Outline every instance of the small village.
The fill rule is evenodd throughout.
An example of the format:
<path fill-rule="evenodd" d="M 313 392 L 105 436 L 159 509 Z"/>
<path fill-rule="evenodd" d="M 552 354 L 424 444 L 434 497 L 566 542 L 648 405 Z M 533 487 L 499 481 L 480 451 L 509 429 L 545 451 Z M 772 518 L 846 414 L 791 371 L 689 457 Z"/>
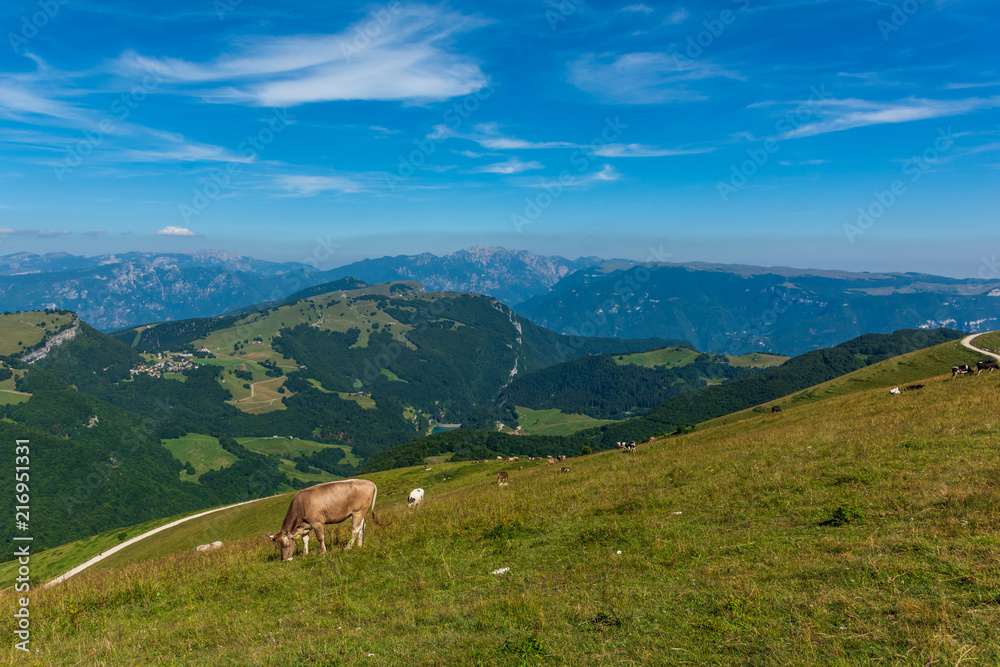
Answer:
<path fill-rule="evenodd" d="M 191 359 L 192 355 L 183 353 L 179 353 L 172 355 L 168 355 L 164 359 L 164 355 L 161 353 L 156 356 L 158 360 L 154 363 L 146 363 L 129 370 L 132 377 L 143 374 L 159 378 L 166 373 L 180 373 L 186 370 L 192 369 L 196 366 Z"/>

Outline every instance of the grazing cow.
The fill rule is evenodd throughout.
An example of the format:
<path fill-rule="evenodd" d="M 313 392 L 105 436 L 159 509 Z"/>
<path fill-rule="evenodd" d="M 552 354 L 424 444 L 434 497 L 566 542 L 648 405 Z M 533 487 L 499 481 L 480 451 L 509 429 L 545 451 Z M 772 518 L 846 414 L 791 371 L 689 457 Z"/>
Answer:
<path fill-rule="evenodd" d="M 563 455 L 557 455 L 557 460 L 561 462 L 565 460 L 567 456 Z"/>
<path fill-rule="evenodd" d="M 411 507 L 421 504 L 424 498 L 424 490 L 420 488 L 412 490 L 408 497 L 408 506 Z"/>
<path fill-rule="evenodd" d="M 547 461 L 547 465 L 554 465 L 555 461 L 555 459 L 551 457 L 548 457 Z"/>
<path fill-rule="evenodd" d="M 960 366 L 954 366 L 952 369 L 953 379 L 957 377 L 958 375 L 969 374 L 971 375 L 973 369 L 967 364 Z"/>
<path fill-rule="evenodd" d="M 772 406 L 771 411 L 773 413 L 777 413 L 782 411 L 781 407 L 776 405 L 777 406 Z"/>
<path fill-rule="evenodd" d="M 989 370 L 992 374 L 993 370 L 1000 370 L 1000 366 L 996 360 L 984 360 L 977 363 L 976 371 L 977 375 L 984 370 Z"/>
<path fill-rule="evenodd" d="M 351 538 L 345 549 L 351 549 L 356 540 L 359 547 L 363 546 L 366 514 L 370 511 L 376 525 L 385 526 L 376 517 L 374 507 L 377 495 L 377 488 L 374 482 L 362 479 L 349 479 L 316 485 L 299 491 L 292 499 L 279 533 L 266 536 L 278 546 L 283 561 L 291 561 L 295 551 L 295 538 L 303 536 L 304 554 L 308 554 L 308 533 L 313 530 L 320 543 L 321 553 L 326 552 L 324 525 L 340 523 L 352 518 Z"/>
<path fill-rule="evenodd" d="M 624 453 L 635 453 L 637 445 L 634 441 L 629 443 L 625 443 Z"/>
<path fill-rule="evenodd" d="M 914 384 L 912 385 L 904 386 L 903 391 L 909 391 L 922 389 L 924 386 L 924 384 Z"/>
<path fill-rule="evenodd" d="M 506 486 L 509 480 L 509 474 L 505 471 L 499 471 L 497 481 L 499 486 Z"/>
<path fill-rule="evenodd" d="M 562 473 L 566 473 L 570 472 L 570 468 L 568 467 L 562 467 L 559 472 Z"/>
<path fill-rule="evenodd" d="M 891 394 L 897 394 L 897 395 L 901 393 L 899 388 L 898 386 L 893 388 L 888 392 Z"/>

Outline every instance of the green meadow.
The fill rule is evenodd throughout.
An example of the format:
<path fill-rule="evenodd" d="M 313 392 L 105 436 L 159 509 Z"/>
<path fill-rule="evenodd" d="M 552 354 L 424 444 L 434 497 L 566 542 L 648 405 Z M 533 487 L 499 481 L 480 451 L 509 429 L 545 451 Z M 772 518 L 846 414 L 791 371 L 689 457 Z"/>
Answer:
<path fill-rule="evenodd" d="M 543 462 L 441 462 L 375 474 L 379 526 L 369 519 L 364 547 L 345 552 L 347 524 L 327 527 L 329 553 L 302 555 L 285 564 L 263 534 L 278 529 L 291 494 L 190 521 L 122 552 L 103 570 L 88 571 L 51 590 L 31 589 L 32 655 L 18 654 L 9 643 L 0 649 L 3 664 L 192 665 L 364 664 L 369 665 L 871 665 L 1000 664 L 1000 536 L 1000 386 L 989 374 L 952 380 L 941 364 L 962 352 L 941 346 L 779 401 L 781 413 L 749 413 L 736 423 L 701 424 L 695 432 L 642 444 L 634 455 L 612 451 L 566 459 L 566 474 Z M 427 491 L 423 506 L 406 508 L 406 494 L 417 486 Z M 193 546 L 218 539 L 227 543 L 221 551 L 196 555 Z M 893 396 L 887 390 L 905 379 L 925 386 Z M 496 486 L 499 470 L 509 471 L 509 486 Z M 3 603 L 13 608 L 15 594 L 6 592 Z"/>
<path fill-rule="evenodd" d="M 580 414 L 566 414 L 557 408 L 540 410 L 534 410 L 519 406 L 516 408 L 519 418 L 519 425 L 523 432 L 533 435 L 569 435 L 577 431 L 612 422 L 614 420 L 603 420 Z"/>

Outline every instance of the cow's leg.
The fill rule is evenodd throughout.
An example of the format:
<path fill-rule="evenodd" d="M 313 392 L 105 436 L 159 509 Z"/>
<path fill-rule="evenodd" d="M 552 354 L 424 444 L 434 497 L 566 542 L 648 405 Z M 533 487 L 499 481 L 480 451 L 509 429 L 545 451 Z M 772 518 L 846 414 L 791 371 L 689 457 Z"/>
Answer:
<path fill-rule="evenodd" d="M 326 553 L 327 549 L 325 543 L 324 525 L 321 521 L 319 524 L 314 524 L 313 528 L 320 543 L 320 553 Z"/>
<path fill-rule="evenodd" d="M 308 555 L 308 550 L 309 534 L 307 533 L 303 536 L 303 540 L 304 550 L 303 555 Z"/>
<path fill-rule="evenodd" d="M 364 517 L 362 517 L 361 522 L 361 529 L 360 529 L 358 545 L 359 547 L 363 547 L 364 543 L 365 534 L 366 522 Z"/>
<path fill-rule="evenodd" d="M 358 538 L 362 528 L 363 517 L 360 513 L 356 512 L 352 514 L 352 522 L 351 537 L 345 550 L 351 549 Z"/>

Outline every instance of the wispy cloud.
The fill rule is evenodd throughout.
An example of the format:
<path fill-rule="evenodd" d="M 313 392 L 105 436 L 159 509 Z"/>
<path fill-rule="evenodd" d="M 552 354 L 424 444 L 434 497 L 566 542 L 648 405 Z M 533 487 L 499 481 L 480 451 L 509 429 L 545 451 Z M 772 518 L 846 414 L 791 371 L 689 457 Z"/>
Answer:
<path fill-rule="evenodd" d="M 483 166 L 472 169 L 470 173 L 514 174 L 526 171 L 544 168 L 544 165 L 536 161 L 524 162 L 515 156 L 506 161 Z"/>
<path fill-rule="evenodd" d="M 716 150 L 716 147 L 708 147 L 685 149 L 671 149 L 635 144 L 608 144 L 593 151 L 594 155 L 612 158 L 665 157 L 708 153 Z"/>
<path fill-rule="evenodd" d="M 892 102 L 875 102 L 857 99 L 837 99 L 813 101 L 809 103 L 815 106 L 818 120 L 806 123 L 782 134 L 780 138 L 799 138 L 881 124 L 893 124 L 961 115 L 1000 106 L 1000 95 L 988 98 L 972 98 L 960 100 L 950 100 L 910 99 Z"/>
<path fill-rule="evenodd" d="M 632 12 L 645 13 L 647 14 L 655 12 L 652 8 L 648 6 L 643 3 L 627 5 L 623 7 L 618 11 L 623 12 Z"/>
<path fill-rule="evenodd" d="M 597 183 L 618 181 L 622 175 L 610 165 L 606 164 L 598 171 L 566 178 L 560 178 L 557 183 L 560 187 L 586 187 Z M 523 187 L 552 189 L 556 184 L 550 179 L 521 179 L 512 183 Z"/>
<path fill-rule="evenodd" d="M 286 175 L 275 177 L 275 183 L 279 188 L 288 192 L 288 196 L 301 197 L 309 197 L 327 192 L 348 193 L 356 193 L 366 191 L 366 186 L 361 181 L 346 177 L 334 176 Z"/>
<path fill-rule="evenodd" d="M 972 82 L 964 83 L 958 82 L 946 84 L 944 88 L 948 90 L 966 89 L 975 88 L 1000 86 L 1000 81 L 988 81 L 986 82 Z"/>
<path fill-rule="evenodd" d="M 615 56 L 586 54 L 569 65 L 569 82 L 580 89 L 610 101 L 625 104 L 654 104 L 703 100 L 708 98 L 705 93 L 691 87 L 692 83 L 712 78 L 741 79 L 739 75 L 703 59 L 699 60 L 682 59 L 664 53 L 642 52 Z"/>
<path fill-rule="evenodd" d="M 356 43 L 358 31 L 364 34 L 367 19 L 334 35 L 255 36 L 242 39 L 234 54 L 222 56 L 208 63 L 197 63 L 171 58 L 152 58 L 130 51 L 121 55 L 117 64 L 122 72 L 153 71 L 175 86 L 191 86 L 189 92 L 211 102 L 282 107 L 318 102 L 352 100 L 411 101 L 446 99 L 475 92 L 487 84 L 487 79 L 474 59 L 450 51 L 450 39 L 456 35 L 485 25 L 485 21 L 440 8 L 422 5 L 399 5 L 391 20 L 361 46 Z"/>
<path fill-rule="evenodd" d="M 31 236 L 36 236 L 41 238 L 45 238 L 73 234 L 68 230 L 42 230 L 29 228 L 27 229 L 13 229 L 5 227 L 0 227 L 0 234 L 8 235 Z"/>
<path fill-rule="evenodd" d="M 676 25 L 681 23 L 687 19 L 690 13 L 686 9 L 682 8 L 670 13 L 664 22 L 668 25 Z"/>
<path fill-rule="evenodd" d="M 443 125 L 436 125 L 429 137 L 439 141 L 451 137 L 462 138 L 476 143 L 489 150 L 510 150 L 568 148 L 573 148 L 578 146 L 570 142 L 556 141 L 534 142 L 504 135 L 496 123 L 482 123 L 474 126 L 472 132 L 463 133 Z"/>

